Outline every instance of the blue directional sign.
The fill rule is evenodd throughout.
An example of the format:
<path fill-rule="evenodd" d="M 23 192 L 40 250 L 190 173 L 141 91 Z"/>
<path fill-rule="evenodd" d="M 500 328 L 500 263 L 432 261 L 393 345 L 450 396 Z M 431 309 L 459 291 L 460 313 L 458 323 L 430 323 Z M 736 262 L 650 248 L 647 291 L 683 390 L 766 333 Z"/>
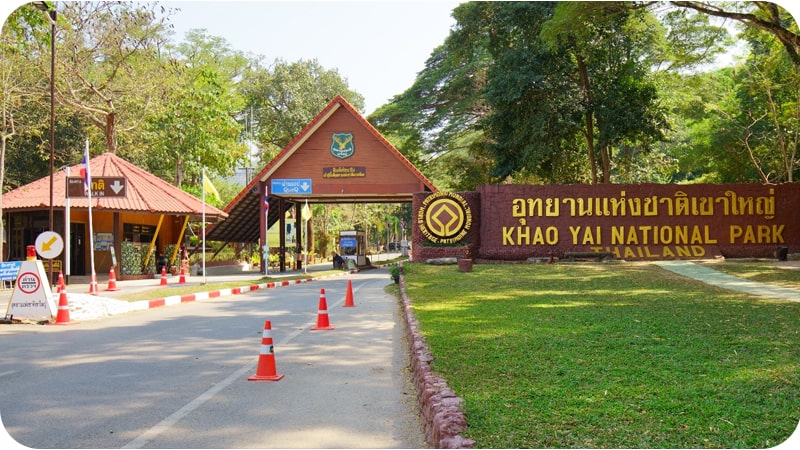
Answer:
<path fill-rule="evenodd" d="M 312 194 L 312 179 L 272 179 L 270 193 L 271 195 L 294 194 Z"/>
<path fill-rule="evenodd" d="M 10 281 L 16 279 L 19 271 L 20 266 L 22 261 L 12 261 L 8 262 L 0 262 L 0 281 Z"/>

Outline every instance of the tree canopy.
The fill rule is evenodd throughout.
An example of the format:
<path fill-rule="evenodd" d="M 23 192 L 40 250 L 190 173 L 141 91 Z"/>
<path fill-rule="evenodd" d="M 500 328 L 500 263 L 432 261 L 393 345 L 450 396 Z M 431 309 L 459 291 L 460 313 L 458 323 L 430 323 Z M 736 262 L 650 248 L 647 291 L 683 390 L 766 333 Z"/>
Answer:
<path fill-rule="evenodd" d="M 790 181 L 798 167 L 794 122 L 798 109 L 790 99 L 798 86 L 794 60 L 798 38 L 796 21 L 777 5 L 761 2 L 472 2 L 459 5 L 452 13 L 457 22 L 443 45 L 435 50 L 413 86 L 369 117 L 407 152 L 431 163 L 431 178 L 465 190 L 484 183 L 578 183 L 700 181 Z M 730 19 L 743 25 L 737 30 L 752 51 L 751 57 L 734 65 L 734 78 L 724 74 L 732 68 L 718 66 L 715 59 L 732 47 Z M 754 66 L 763 50 L 770 49 L 769 71 Z M 761 86 L 746 88 L 742 73 L 759 74 Z M 735 85 L 703 84 L 702 80 L 729 80 Z M 723 121 L 727 127 L 708 126 Z M 704 151 L 719 157 L 703 157 Z M 711 150 L 704 144 L 716 142 Z"/>
<path fill-rule="evenodd" d="M 355 107 L 363 109 L 364 97 L 351 89 L 335 69 L 325 68 L 315 61 L 287 62 L 280 60 L 266 66 L 262 57 L 234 50 L 224 38 L 209 35 L 204 29 L 189 30 L 181 39 L 174 39 L 170 19 L 175 11 L 154 2 L 70 2 L 48 3 L 51 8 L 58 7 L 55 42 L 56 160 L 58 166 L 79 162 L 85 138 L 90 140 L 91 153 L 113 152 L 176 185 L 191 190 L 198 188 L 202 168 L 218 176 L 229 176 L 236 166 L 249 166 L 252 157 L 265 162 L 282 147 L 336 94 L 344 95 Z M 8 152 L 6 190 L 42 177 L 48 172 L 47 110 L 50 56 L 50 23 L 42 12 L 30 4 L 21 7 L 8 18 L 2 33 L 2 67 L 6 83 L 2 90 L 5 119 L 3 156 Z"/>
<path fill-rule="evenodd" d="M 434 49 L 413 84 L 367 118 L 440 189 L 469 190 L 486 183 L 731 182 L 794 182 L 799 167 L 800 125 L 800 37 L 796 20 L 779 5 L 767 2 L 465 2 L 453 9 L 454 25 L 445 41 Z M 57 10 L 55 53 L 50 53 L 50 14 L 25 4 L 9 16 L 0 35 L 0 93 L 2 100 L 0 183 L 5 191 L 47 175 L 49 167 L 49 115 L 50 57 L 55 57 L 55 165 L 78 163 L 87 137 L 93 154 L 110 151 L 191 192 L 198 192 L 203 168 L 213 177 L 228 177 L 234 167 L 267 163 L 338 93 L 360 110 L 365 100 L 335 69 L 321 66 L 317 60 L 271 61 L 233 49 L 226 40 L 198 29 L 176 38 L 169 22 L 174 11 L 155 2 L 44 2 Z M 374 229 L 398 227 L 391 209 L 379 209 L 361 220 L 358 208 L 348 217 Z M 746 52 L 741 58 L 720 63 L 717 58 L 738 42 Z M 324 210 L 332 222 L 343 212 Z"/>

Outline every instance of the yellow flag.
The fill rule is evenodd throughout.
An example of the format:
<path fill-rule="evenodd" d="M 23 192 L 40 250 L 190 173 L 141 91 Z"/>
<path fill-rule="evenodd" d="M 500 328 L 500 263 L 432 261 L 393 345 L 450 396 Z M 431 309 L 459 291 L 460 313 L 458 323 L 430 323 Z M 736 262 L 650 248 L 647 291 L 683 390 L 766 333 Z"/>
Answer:
<path fill-rule="evenodd" d="M 210 194 L 218 200 L 219 200 L 220 197 L 218 192 L 214 186 L 205 174 L 205 172 L 203 172 L 203 186 L 205 191 Z"/>

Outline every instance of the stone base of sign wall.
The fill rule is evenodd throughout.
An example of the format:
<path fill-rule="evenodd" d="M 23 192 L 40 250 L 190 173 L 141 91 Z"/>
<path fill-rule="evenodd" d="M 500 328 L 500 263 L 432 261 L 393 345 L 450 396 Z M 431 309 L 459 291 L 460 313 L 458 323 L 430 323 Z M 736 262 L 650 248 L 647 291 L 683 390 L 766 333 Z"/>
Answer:
<path fill-rule="evenodd" d="M 447 247 L 441 246 L 433 246 L 417 245 L 413 251 L 413 261 L 420 261 L 422 262 L 433 259 L 447 258 L 466 259 L 471 259 L 473 254 L 473 246 L 451 246 Z"/>

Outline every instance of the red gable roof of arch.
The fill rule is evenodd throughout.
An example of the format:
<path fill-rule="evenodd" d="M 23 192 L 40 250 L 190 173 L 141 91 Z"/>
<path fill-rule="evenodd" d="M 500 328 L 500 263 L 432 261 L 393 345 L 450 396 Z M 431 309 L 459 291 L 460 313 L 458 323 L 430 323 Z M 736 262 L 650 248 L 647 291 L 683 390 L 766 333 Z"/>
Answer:
<path fill-rule="evenodd" d="M 269 188 L 272 180 L 311 180 L 311 192 L 295 194 L 269 192 L 271 204 L 280 198 L 293 203 L 307 201 L 311 203 L 390 203 L 411 202 L 414 192 L 437 192 L 432 182 L 428 179 L 341 96 L 337 95 L 283 148 L 224 209 L 230 215 L 227 219 L 210 227 L 207 234 L 208 239 L 232 242 L 257 242 L 260 234 L 258 221 L 254 221 L 264 204 L 259 189 L 262 182 Z M 334 154 L 331 147 L 343 145 L 344 141 L 336 142 L 335 135 L 349 135 L 353 138 L 347 144 L 350 151 L 340 155 Z M 271 205 L 270 224 L 277 220 L 276 208 Z"/>

